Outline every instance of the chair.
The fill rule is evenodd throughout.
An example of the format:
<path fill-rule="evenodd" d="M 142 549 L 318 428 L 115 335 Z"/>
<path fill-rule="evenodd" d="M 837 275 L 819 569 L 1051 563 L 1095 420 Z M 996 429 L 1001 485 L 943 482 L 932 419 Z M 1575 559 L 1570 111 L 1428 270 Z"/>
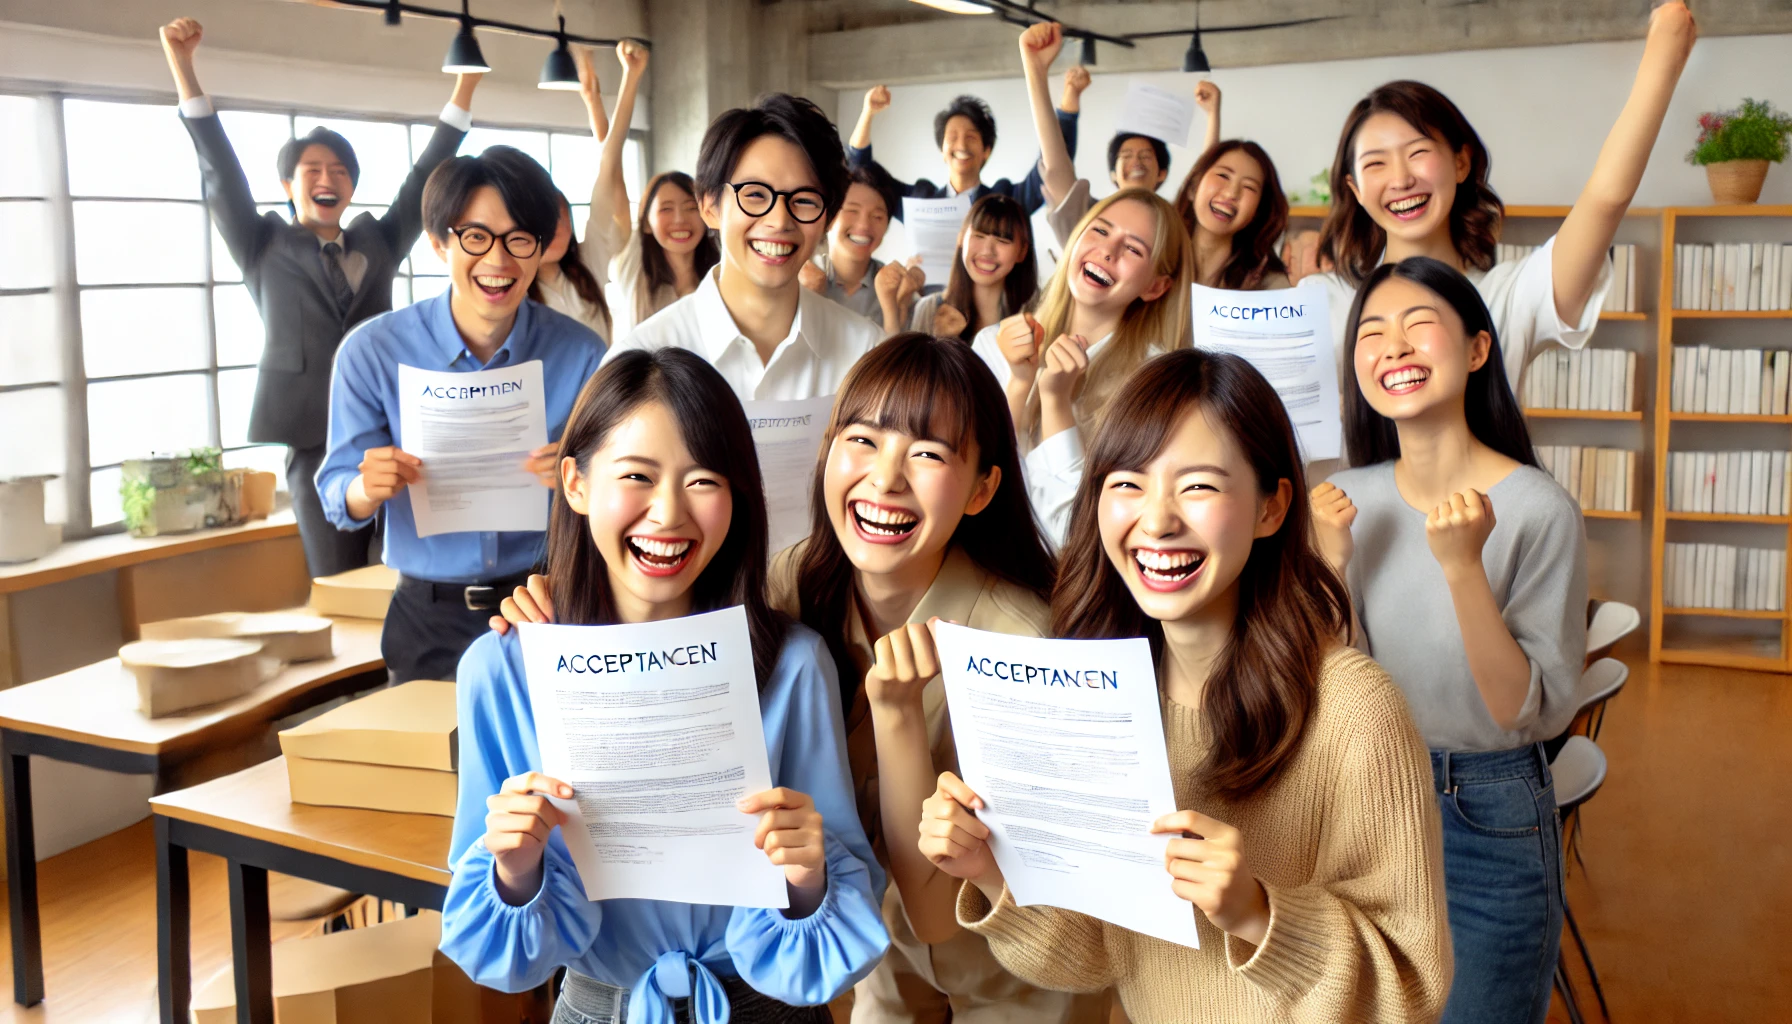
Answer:
<path fill-rule="evenodd" d="M 1558 804 L 1564 823 L 1564 842 L 1572 845 L 1573 837 L 1578 833 L 1579 809 L 1596 794 L 1607 777 L 1608 763 L 1605 755 L 1597 743 L 1585 736 L 1570 736 L 1550 765 Z M 1583 962 L 1586 966 L 1602 1011 L 1609 1021 L 1609 1013 L 1600 980 L 1571 908 L 1564 893 L 1565 917 Z M 1572 1021 L 1578 1024 L 1581 1020 L 1578 1005 L 1567 978 L 1565 952 L 1560 954 L 1556 974 L 1556 984 L 1562 993 Z M 1615 686 L 1621 687 L 1624 678 L 1620 675 Z"/>
<path fill-rule="evenodd" d="M 1588 738 L 1596 741 L 1602 728 L 1607 703 L 1621 690 L 1627 681 L 1629 670 L 1628 666 L 1614 658 L 1604 657 L 1593 662 L 1584 672 L 1578 689 L 1581 705 L 1576 717 L 1585 723 Z"/>
<path fill-rule="evenodd" d="M 1607 601 L 1596 603 L 1590 612 L 1587 636 L 1587 659 L 1589 663 L 1607 656 L 1618 641 L 1637 629 L 1641 623 L 1641 616 L 1637 609 L 1621 602 Z"/>

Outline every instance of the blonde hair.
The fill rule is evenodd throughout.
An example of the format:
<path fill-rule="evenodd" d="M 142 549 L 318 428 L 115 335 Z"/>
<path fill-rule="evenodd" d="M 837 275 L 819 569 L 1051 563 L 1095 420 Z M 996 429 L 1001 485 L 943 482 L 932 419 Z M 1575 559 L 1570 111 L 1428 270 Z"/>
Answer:
<path fill-rule="evenodd" d="M 1192 340 L 1190 294 L 1193 275 L 1191 244 L 1175 207 L 1154 192 L 1140 188 L 1127 188 L 1096 202 L 1078 223 L 1064 247 L 1064 255 L 1041 294 L 1035 317 L 1051 345 L 1069 328 L 1074 301 L 1068 285 L 1076 250 L 1088 226 L 1115 204 L 1126 201 L 1140 202 L 1151 210 L 1156 221 L 1151 247 L 1154 276 L 1170 278 L 1170 288 L 1156 300 L 1135 299 L 1125 310 L 1111 340 L 1093 360 L 1078 387 L 1075 416 L 1086 443 L 1114 395 L 1139 366 L 1151 356 L 1153 345 L 1165 352 L 1188 347 Z M 1036 389 L 1029 399 L 1029 419 L 1036 437 L 1039 399 Z"/>

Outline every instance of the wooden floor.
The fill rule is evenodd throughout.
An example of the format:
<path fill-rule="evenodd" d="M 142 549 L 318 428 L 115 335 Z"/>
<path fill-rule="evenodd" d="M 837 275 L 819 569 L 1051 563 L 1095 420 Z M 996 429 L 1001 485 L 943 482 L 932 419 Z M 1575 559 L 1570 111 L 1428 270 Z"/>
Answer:
<path fill-rule="evenodd" d="M 1611 764 L 1609 780 L 1584 811 L 1584 869 L 1572 869 L 1568 890 L 1617 1022 L 1750 1022 L 1792 1019 L 1792 958 L 1783 934 L 1792 918 L 1792 677 L 1633 663 L 1631 681 L 1611 707 L 1600 741 Z M 0 999 L 0 1022 L 145 1022 L 155 1020 L 154 876 L 151 831 L 146 822 L 44 862 L 39 866 L 48 996 L 44 1004 L 26 1011 Z M 223 863 L 197 852 L 191 856 L 195 987 L 229 964 L 228 916 Z M 1577 988 L 1588 1022 L 1601 1019 L 1590 988 L 1579 971 Z M 304 926 L 276 925 L 276 938 L 294 934 Z M 1551 1021 L 1568 1020 L 1558 1003 Z"/>

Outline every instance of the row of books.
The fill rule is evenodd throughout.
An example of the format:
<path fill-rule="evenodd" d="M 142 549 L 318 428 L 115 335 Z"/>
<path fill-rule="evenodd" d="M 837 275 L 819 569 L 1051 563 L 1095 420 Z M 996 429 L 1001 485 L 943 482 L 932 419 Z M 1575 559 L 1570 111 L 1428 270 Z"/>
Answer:
<path fill-rule="evenodd" d="M 1676 412 L 1755 415 L 1786 415 L 1792 395 L 1792 353 L 1787 350 L 1729 349 L 1700 346 L 1676 346 L 1673 351 L 1669 410 Z"/>
<path fill-rule="evenodd" d="M 1578 351 L 1553 348 L 1541 352 L 1530 364 L 1520 390 L 1524 408 L 1596 411 L 1633 411 L 1635 406 L 1636 353 L 1617 349 L 1586 349 Z"/>
<path fill-rule="evenodd" d="M 1539 446 L 1535 450 L 1539 462 L 1570 494 L 1576 496 L 1582 510 L 1635 511 L 1638 492 L 1636 481 L 1637 453 L 1629 450 L 1573 446 Z"/>
<path fill-rule="evenodd" d="M 1787 555 L 1784 550 L 1747 548 L 1716 544 L 1670 543 L 1664 546 L 1663 585 L 1664 602 L 1668 607 L 1762 611 L 1784 611 Z"/>
<path fill-rule="evenodd" d="M 1672 451 L 1668 455 L 1668 507 L 1670 511 L 1738 515 L 1786 515 L 1792 507 L 1792 451 L 1722 451 L 1718 452 Z"/>
<path fill-rule="evenodd" d="M 1674 309 L 1744 311 L 1792 309 L 1792 244 L 1746 242 L 1715 244 L 1676 244 L 1675 249 L 1675 270 Z"/>
<path fill-rule="evenodd" d="M 1603 309 L 1612 312 L 1638 312 L 1636 278 L 1637 245 L 1631 244 L 1616 244 L 1609 249 L 1609 256 L 1612 262 L 1613 273 L 1611 286 L 1607 293 Z M 1505 263 L 1520 260 L 1534 252 L 1539 246 L 1500 243 L 1496 250 L 1496 263 Z"/>

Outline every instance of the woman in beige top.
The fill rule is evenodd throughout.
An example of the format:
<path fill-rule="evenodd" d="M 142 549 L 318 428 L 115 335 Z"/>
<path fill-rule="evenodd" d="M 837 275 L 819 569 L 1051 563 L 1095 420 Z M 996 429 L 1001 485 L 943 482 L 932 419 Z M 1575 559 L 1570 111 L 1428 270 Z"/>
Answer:
<path fill-rule="evenodd" d="M 1166 887 L 1193 906 L 1200 949 L 1149 937 L 1080 913 L 1013 903 L 975 813 L 982 801 L 951 773 L 925 805 L 919 849 L 943 871 L 964 879 L 954 907 L 960 925 L 985 936 L 1002 965 L 1034 984 L 1076 992 L 1116 986 L 1127 1013 L 1137 1023 L 1436 1020 L 1449 990 L 1451 955 L 1442 883 L 1440 831 L 1427 752 L 1398 689 L 1373 660 L 1338 643 L 1351 621 L 1346 587 L 1312 546 L 1309 508 L 1293 429 L 1272 387 L 1241 358 L 1190 349 L 1146 363 L 1118 395 L 1094 440 L 1053 599 L 1052 636 L 1085 639 L 1146 636 L 1158 667 L 1169 761 L 1179 810 L 1155 821 L 1152 832 L 1165 834 Z M 927 919 L 940 908 L 910 904 L 911 919 Z"/>
<path fill-rule="evenodd" d="M 704 275 L 720 261 L 720 249 L 701 219 L 691 176 L 681 171 L 663 172 L 650 180 L 641 201 L 638 218 L 632 223 L 622 159 L 637 93 L 649 59 L 646 47 L 626 39 L 616 46 L 624 76 L 608 134 L 597 130 L 604 116 L 587 55 L 580 54 L 581 91 L 602 147 L 598 174 L 594 184 L 585 239 L 587 265 L 606 284 L 613 329 L 606 339 L 612 347 L 642 321 L 682 297 L 695 291 Z"/>

